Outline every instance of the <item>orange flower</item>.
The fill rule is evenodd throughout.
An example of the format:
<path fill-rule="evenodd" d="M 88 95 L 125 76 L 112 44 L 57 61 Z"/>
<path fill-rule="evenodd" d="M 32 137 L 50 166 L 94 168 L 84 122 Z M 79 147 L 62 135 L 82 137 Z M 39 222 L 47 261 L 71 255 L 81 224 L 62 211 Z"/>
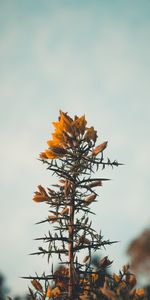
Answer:
<path fill-rule="evenodd" d="M 36 191 L 34 197 L 33 195 L 33 200 L 36 202 L 42 202 L 47 201 L 49 197 L 44 188 L 40 185 L 39 184 L 38 189 L 40 191 Z"/>
<path fill-rule="evenodd" d="M 68 132 L 72 133 L 72 121 L 73 121 L 66 113 L 60 112 L 60 123 L 61 121 L 64 127 L 64 131 L 65 130 Z"/>
<path fill-rule="evenodd" d="M 57 143 L 57 145 L 64 145 L 65 140 L 64 137 L 64 132 L 61 131 L 57 129 L 53 134 L 52 132 L 53 142 Z"/>
<path fill-rule="evenodd" d="M 56 297 L 60 295 L 60 289 L 57 287 L 53 289 L 52 292 L 52 296 Z"/>
<path fill-rule="evenodd" d="M 76 116 L 75 115 L 74 120 L 64 112 L 60 111 L 60 115 L 57 122 L 52 123 L 55 128 L 55 130 L 53 134 L 52 132 L 52 137 L 51 139 L 47 141 L 49 148 L 40 154 L 40 158 L 43 159 L 56 159 L 60 157 L 62 157 L 67 154 L 66 148 L 75 147 L 73 146 L 78 145 L 79 140 L 79 136 L 81 133 L 82 137 L 86 131 L 84 142 L 85 141 L 89 142 L 91 140 L 96 141 L 97 137 L 96 131 L 95 131 L 93 127 L 89 128 L 86 129 L 86 126 L 87 122 L 84 115 L 80 117 Z"/>
<path fill-rule="evenodd" d="M 58 155 L 51 150 L 50 149 L 46 149 L 48 150 L 45 150 L 45 153 L 48 159 L 55 159 L 59 157 L 59 155 Z"/>
<path fill-rule="evenodd" d="M 48 159 L 54 159 L 64 156 L 66 154 L 66 150 L 64 148 L 51 146 L 50 149 L 45 150 L 45 153 Z"/>
<path fill-rule="evenodd" d="M 62 112 L 60 112 L 60 114 L 59 121 L 57 122 L 53 122 L 53 124 L 56 129 L 57 130 L 62 131 L 60 132 L 66 131 L 71 133 L 72 131 L 71 124 L 72 122 L 70 117 L 66 114 Z"/>
<path fill-rule="evenodd" d="M 136 291 L 136 295 L 137 295 L 142 298 L 143 297 L 145 296 L 145 293 L 143 288 L 138 288 Z"/>
<path fill-rule="evenodd" d="M 91 273 L 92 281 L 95 283 L 97 281 L 99 276 L 97 275 L 99 274 L 94 273 L 92 275 Z"/>
<path fill-rule="evenodd" d="M 115 273 L 113 274 L 113 278 L 115 282 L 119 282 L 120 280 L 120 276 Z"/>
<path fill-rule="evenodd" d="M 92 156 L 96 156 L 104 150 L 107 146 L 108 141 L 107 143 L 107 141 L 99 145 L 95 148 L 94 148 L 92 152 Z"/>
<path fill-rule="evenodd" d="M 48 285 L 46 293 L 46 297 L 51 298 L 53 295 L 52 290 L 50 286 L 51 285 Z"/>
<path fill-rule="evenodd" d="M 39 157 L 42 159 L 48 159 L 48 158 L 45 152 L 41 152 L 43 153 L 40 153 Z"/>
<path fill-rule="evenodd" d="M 48 140 L 47 143 L 50 148 L 53 147 L 59 147 L 60 143 L 60 141 L 59 143 L 57 139 L 53 139 L 55 140 Z"/>
<path fill-rule="evenodd" d="M 77 134 L 78 133 L 84 134 L 85 130 L 85 125 L 86 127 L 87 121 L 85 119 L 85 115 L 84 115 L 80 117 L 75 116 L 75 120 L 73 121 L 72 125 L 74 128 Z"/>

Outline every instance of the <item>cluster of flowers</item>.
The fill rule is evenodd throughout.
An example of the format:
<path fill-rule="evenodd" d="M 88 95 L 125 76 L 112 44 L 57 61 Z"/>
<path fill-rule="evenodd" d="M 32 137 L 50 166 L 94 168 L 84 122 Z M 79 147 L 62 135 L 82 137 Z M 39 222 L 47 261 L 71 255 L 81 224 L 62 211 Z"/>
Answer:
<path fill-rule="evenodd" d="M 80 300 L 98 299 L 107 300 L 105 299 L 118 300 L 116 299 L 123 300 L 141 300 L 145 299 L 145 292 L 143 288 L 135 288 L 137 282 L 134 274 L 130 273 L 129 269 L 129 265 L 125 265 L 119 273 L 119 274 L 114 273 L 113 275 L 106 275 L 106 268 L 113 263 L 106 257 L 105 257 L 99 261 L 99 269 L 95 271 L 95 274 L 90 274 L 88 279 L 84 279 L 80 278 L 78 284 L 80 287 L 84 287 L 85 292 L 80 292 Z M 31 283 L 35 289 L 37 294 L 43 297 L 42 299 L 63 299 L 59 296 L 67 292 L 68 283 L 68 279 L 66 279 L 68 275 L 68 269 L 64 267 L 60 267 L 54 274 L 57 279 L 53 285 L 47 282 L 45 290 L 42 286 L 39 281 L 34 279 Z M 95 290 L 98 298 L 94 298 Z"/>
<path fill-rule="evenodd" d="M 97 131 L 94 130 L 94 127 L 86 128 L 87 121 L 85 120 L 85 116 L 77 117 L 76 115 L 73 119 L 65 113 L 61 111 L 60 112 L 59 120 L 57 122 L 53 122 L 54 128 L 55 126 L 55 131 L 52 135 L 52 139 L 47 141 L 49 148 L 40 154 L 40 158 L 43 159 L 56 159 L 64 156 L 68 154 L 68 150 L 70 149 L 71 150 L 78 146 L 81 142 L 82 141 L 92 145 L 91 142 L 96 142 L 97 138 Z M 96 147 L 96 148 L 92 150 L 92 156 L 95 156 L 106 148 L 108 142 L 104 142 Z"/>

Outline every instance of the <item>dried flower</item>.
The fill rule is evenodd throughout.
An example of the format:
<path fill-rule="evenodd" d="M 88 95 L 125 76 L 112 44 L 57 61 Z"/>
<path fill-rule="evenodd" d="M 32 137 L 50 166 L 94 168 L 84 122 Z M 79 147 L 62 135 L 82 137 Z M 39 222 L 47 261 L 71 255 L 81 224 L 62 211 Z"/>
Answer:
<path fill-rule="evenodd" d="M 104 258 L 100 260 L 99 264 L 100 268 L 105 268 L 111 265 L 113 261 L 110 261 L 108 258 L 108 256 L 105 256 Z"/>
<path fill-rule="evenodd" d="M 92 156 L 96 156 L 104 150 L 107 146 L 108 141 L 107 143 L 107 141 L 99 145 L 95 148 L 94 148 L 92 152 Z"/>
<path fill-rule="evenodd" d="M 134 274 L 126 274 L 126 282 L 132 287 L 134 287 L 135 286 L 137 282 L 136 278 Z"/>
<path fill-rule="evenodd" d="M 93 127 L 89 127 L 91 128 L 87 128 L 86 131 L 84 138 L 87 142 L 90 142 L 92 139 L 95 143 L 97 139 L 97 131 L 93 129 L 95 128 Z"/>
<path fill-rule="evenodd" d="M 38 281 L 35 279 L 34 278 L 31 282 L 35 289 L 40 292 L 43 292 L 43 290 L 42 286 L 39 281 Z"/>
<path fill-rule="evenodd" d="M 87 197 L 86 198 L 84 202 L 85 202 L 85 205 L 89 205 L 95 200 L 97 195 L 93 194 Z"/>

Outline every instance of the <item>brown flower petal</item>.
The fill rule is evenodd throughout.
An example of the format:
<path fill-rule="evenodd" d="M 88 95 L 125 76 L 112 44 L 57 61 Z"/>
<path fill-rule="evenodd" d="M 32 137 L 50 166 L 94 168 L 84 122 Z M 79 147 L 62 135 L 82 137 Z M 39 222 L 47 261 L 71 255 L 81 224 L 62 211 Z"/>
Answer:
<path fill-rule="evenodd" d="M 48 158 L 45 152 L 41 152 L 39 155 L 40 158 L 43 159 L 48 159 Z"/>
<path fill-rule="evenodd" d="M 93 194 L 91 195 L 87 197 L 86 196 L 85 203 L 87 205 L 91 204 L 95 199 L 96 199 L 97 195 Z"/>
<path fill-rule="evenodd" d="M 107 141 L 99 145 L 95 148 L 94 148 L 92 152 L 92 156 L 96 156 L 104 150 L 107 146 L 108 141 L 107 143 Z"/>
<path fill-rule="evenodd" d="M 99 264 L 100 268 L 105 268 L 111 265 L 113 261 L 110 261 L 108 258 L 108 256 L 105 256 L 104 258 L 100 260 Z"/>
<path fill-rule="evenodd" d="M 87 128 L 87 130 L 85 134 L 84 139 L 88 142 L 90 142 L 92 139 L 95 143 L 97 139 L 97 131 L 94 130 L 94 127 L 89 127 L 91 128 Z"/>
<path fill-rule="evenodd" d="M 34 278 L 31 282 L 31 283 L 37 291 L 42 292 L 43 292 L 43 289 L 40 283 L 40 282 L 35 279 Z"/>

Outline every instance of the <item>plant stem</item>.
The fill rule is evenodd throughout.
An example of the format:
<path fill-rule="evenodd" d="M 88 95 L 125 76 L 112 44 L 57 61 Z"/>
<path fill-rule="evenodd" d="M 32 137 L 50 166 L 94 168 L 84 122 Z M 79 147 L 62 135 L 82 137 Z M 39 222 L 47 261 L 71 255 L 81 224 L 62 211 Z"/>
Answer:
<path fill-rule="evenodd" d="M 73 291 L 74 285 L 74 255 L 73 250 L 74 244 L 73 246 L 74 229 L 74 193 L 73 191 L 70 203 L 69 218 L 68 224 L 69 230 L 68 228 L 69 234 L 68 252 L 69 270 L 69 281 L 68 292 L 68 296 L 70 300 L 73 299 L 74 295 Z"/>

